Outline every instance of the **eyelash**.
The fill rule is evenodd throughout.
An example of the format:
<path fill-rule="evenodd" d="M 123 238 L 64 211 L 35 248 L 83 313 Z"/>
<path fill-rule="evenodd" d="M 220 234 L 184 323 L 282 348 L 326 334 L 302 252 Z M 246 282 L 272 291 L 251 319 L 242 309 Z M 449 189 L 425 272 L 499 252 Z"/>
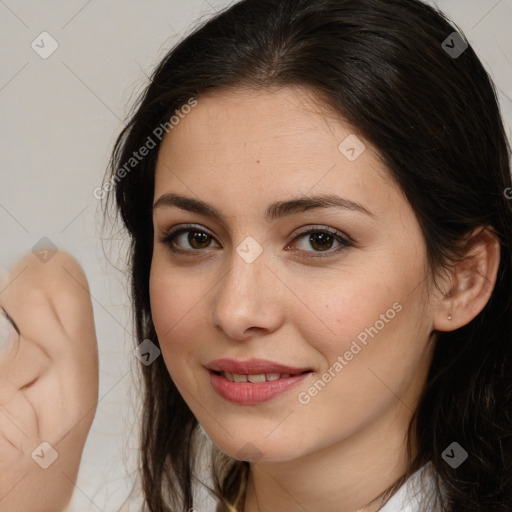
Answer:
<path fill-rule="evenodd" d="M 305 235 L 326 233 L 334 238 L 340 245 L 334 249 L 328 249 L 324 251 L 302 251 L 313 254 L 307 257 L 326 257 L 331 256 L 345 249 L 354 245 L 353 241 L 341 235 L 339 231 L 325 226 L 320 227 L 316 226 L 310 226 L 299 233 L 287 246 L 302 238 L 307 237 Z M 203 249 L 181 249 L 177 248 L 174 242 L 177 236 L 186 233 L 192 232 L 203 233 L 212 238 L 215 238 L 211 234 L 195 225 L 184 225 L 165 234 L 159 241 L 167 246 L 172 252 L 181 254 L 190 255 L 193 253 L 205 252 Z"/>

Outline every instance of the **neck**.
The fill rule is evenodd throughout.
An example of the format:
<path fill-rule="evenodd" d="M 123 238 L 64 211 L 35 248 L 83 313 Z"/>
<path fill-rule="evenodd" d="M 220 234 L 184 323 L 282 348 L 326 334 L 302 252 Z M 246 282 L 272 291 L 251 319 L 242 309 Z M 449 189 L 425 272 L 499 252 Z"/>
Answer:
<path fill-rule="evenodd" d="M 399 401 L 384 414 L 362 429 L 335 445 L 291 461 L 281 462 L 262 462 L 252 463 L 247 487 L 244 512 L 304 512 L 304 510 L 348 512 L 376 512 L 383 504 L 382 494 L 401 477 L 406 473 L 408 462 L 405 439 L 412 410 Z"/>

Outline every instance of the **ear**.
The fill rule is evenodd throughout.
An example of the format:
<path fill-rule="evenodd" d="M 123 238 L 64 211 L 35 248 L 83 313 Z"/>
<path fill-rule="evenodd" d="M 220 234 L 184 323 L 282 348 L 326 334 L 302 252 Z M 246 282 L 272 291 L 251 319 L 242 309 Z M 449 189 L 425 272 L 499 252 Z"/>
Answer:
<path fill-rule="evenodd" d="M 500 245 L 498 239 L 491 229 L 479 227 L 474 230 L 468 238 L 475 236 L 474 241 L 463 259 L 451 270 L 449 278 L 443 284 L 444 295 L 436 300 L 433 322 L 433 328 L 438 331 L 452 331 L 466 325 L 480 313 L 488 302 L 494 288 L 500 261 Z"/>

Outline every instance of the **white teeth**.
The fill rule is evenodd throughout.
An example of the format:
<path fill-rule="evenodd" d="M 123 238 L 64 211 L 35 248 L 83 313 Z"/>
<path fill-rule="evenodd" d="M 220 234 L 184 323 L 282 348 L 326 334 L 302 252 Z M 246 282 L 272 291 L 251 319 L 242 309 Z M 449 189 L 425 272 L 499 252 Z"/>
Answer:
<path fill-rule="evenodd" d="M 223 371 L 221 373 L 223 377 L 232 382 L 236 382 L 238 383 L 242 382 L 259 383 L 267 381 L 273 381 L 277 380 L 281 378 L 288 378 L 292 376 L 289 374 L 270 373 L 262 374 L 249 374 L 251 375 L 234 374 L 229 372 Z"/>
<path fill-rule="evenodd" d="M 248 375 L 247 378 L 249 382 L 253 383 L 264 382 L 266 381 L 266 377 L 265 374 L 254 374 L 252 375 Z"/>

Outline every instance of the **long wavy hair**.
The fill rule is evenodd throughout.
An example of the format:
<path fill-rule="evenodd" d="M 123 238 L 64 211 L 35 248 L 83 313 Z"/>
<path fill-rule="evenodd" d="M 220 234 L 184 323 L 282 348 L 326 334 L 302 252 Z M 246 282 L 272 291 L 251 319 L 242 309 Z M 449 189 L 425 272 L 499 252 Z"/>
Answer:
<path fill-rule="evenodd" d="M 408 200 L 419 221 L 426 244 L 428 266 L 432 276 L 461 259 L 472 242 L 462 243 L 475 228 L 491 227 L 500 244 L 500 264 L 496 283 L 487 305 L 470 323 L 451 332 L 440 332 L 425 386 L 409 426 L 408 445 L 410 461 L 407 473 L 388 490 L 388 497 L 414 472 L 430 461 L 435 472 L 435 487 L 445 512 L 508 512 L 512 511 L 511 450 L 512 418 L 511 408 L 512 286 L 512 215 L 510 154 L 493 83 L 470 45 L 458 56 L 449 53 L 443 42 L 455 31 L 464 34 L 439 11 L 417 0 L 242 0 L 205 21 L 168 52 L 156 68 L 116 142 L 103 186 L 108 204 L 118 212 L 131 240 L 128 259 L 137 343 L 148 338 L 158 344 L 150 309 L 149 277 L 153 246 L 152 208 L 155 167 L 162 127 L 170 131 L 169 119 L 192 101 L 201 101 L 201 94 L 222 89 L 300 86 L 317 94 L 322 103 L 356 128 L 380 153 L 392 178 Z M 187 510 L 194 506 L 196 464 L 200 451 L 198 423 L 175 386 L 161 357 L 149 366 L 141 365 L 144 386 L 140 460 L 145 508 L 152 512 Z M 211 488 L 218 501 L 217 511 L 242 510 L 249 463 L 230 458 L 213 447 Z M 443 461 L 442 453 L 455 439 L 470 455 L 456 470 Z M 134 153 L 150 143 L 157 146 L 135 160 Z M 413 439 L 418 449 L 413 457 L 411 447 Z"/>

